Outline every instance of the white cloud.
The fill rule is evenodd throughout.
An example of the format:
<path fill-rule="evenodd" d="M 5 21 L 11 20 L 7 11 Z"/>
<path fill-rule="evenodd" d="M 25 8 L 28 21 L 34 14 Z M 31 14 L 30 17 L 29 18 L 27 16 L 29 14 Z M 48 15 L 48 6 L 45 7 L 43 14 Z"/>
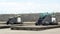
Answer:
<path fill-rule="evenodd" d="M 53 12 L 51 11 L 57 12 L 58 11 L 59 13 L 60 9 L 60 5 L 58 4 L 43 4 L 39 3 L 41 4 L 36 3 L 26 2 L 27 3 L 22 3 L 10 2 L 4 3 L 0 2 L 0 13 L 12 13 L 16 14 L 21 13 L 33 13 L 46 12 L 50 12 L 48 11 Z"/>

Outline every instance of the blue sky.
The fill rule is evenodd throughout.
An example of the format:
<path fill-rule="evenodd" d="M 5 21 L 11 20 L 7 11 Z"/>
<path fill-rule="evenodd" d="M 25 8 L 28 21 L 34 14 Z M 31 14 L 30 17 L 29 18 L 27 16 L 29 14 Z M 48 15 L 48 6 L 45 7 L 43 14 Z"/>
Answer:
<path fill-rule="evenodd" d="M 60 0 L 0 0 L 0 14 L 16 14 L 29 13 L 39 13 L 50 12 L 48 13 L 55 12 L 60 12 Z"/>

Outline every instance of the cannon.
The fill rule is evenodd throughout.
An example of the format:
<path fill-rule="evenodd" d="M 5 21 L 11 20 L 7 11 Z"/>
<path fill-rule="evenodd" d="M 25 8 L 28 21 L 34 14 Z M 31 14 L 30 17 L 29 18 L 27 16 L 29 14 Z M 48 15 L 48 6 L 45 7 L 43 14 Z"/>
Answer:
<path fill-rule="evenodd" d="M 40 13 L 40 17 L 39 18 L 35 24 L 36 25 L 58 25 L 57 19 L 56 18 L 54 14 L 52 13 Z"/>
<path fill-rule="evenodd" d="M 8 19 L 7 24 L 7 25 L 10 24 L 23 24 L 21 16 L 16 16 L 18 17 L 12 17 Z"/>

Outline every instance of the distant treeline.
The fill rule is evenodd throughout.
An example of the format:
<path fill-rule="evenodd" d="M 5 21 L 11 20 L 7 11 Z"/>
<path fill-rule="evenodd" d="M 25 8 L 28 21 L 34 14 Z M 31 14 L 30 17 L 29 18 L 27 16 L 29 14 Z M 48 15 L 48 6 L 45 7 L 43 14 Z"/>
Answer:
<path fill-rule="evenodd" d="M 27 22 L 32 21 L 37 21 L 39 19 L 40 15 L 40 13 L 36 13 L 34 14 L 0 14 L 0 21 L 6 21 L 11 17 L 16 17 L 17 15 L 21 15 L 22 19 L 24 22 L 29 21 Z M 55 13 L 56 16 L 55 16 L 60 23 L 60 13 Z"/>

